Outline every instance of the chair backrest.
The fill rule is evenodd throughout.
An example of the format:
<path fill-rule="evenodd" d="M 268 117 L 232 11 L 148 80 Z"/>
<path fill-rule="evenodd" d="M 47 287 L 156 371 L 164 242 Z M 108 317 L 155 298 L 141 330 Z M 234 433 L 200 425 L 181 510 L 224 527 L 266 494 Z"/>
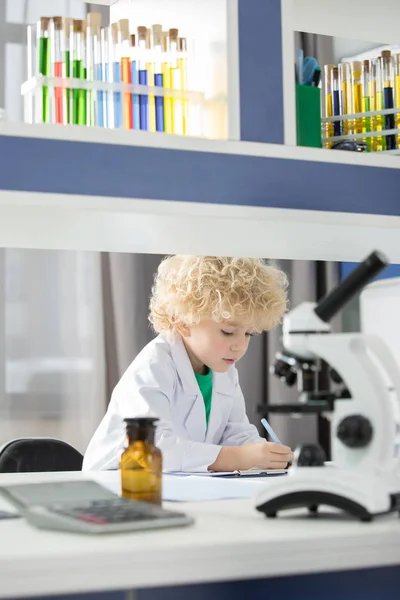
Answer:
<path fill-rule="evenodd" d="M 77 471 L 82 469 L 83 457 L 80 452 L 67 443 L 60 440 L 49 438 L 22 438 L 13 440 L 0 447 L 0 473 L 23 472 Z"/>

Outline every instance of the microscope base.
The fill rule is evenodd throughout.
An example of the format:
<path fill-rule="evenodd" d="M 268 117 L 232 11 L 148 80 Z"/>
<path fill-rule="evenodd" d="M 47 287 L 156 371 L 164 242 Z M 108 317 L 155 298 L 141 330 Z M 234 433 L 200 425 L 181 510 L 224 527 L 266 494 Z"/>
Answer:
<path fill-rule="evenodd" d="M 384 473 L 377 475 L 373 473 L 360 473 L 352 469 L 340 469 L 333 466 L 325 467 L 296 467 L 290 470 L 287 477 L 270 480 L 257 494 L 255 498 L 255 508 L 269 517 L 276 517 L 279 512 L 283 510 L 306 507 L 311 513 L 316 513 L 321 505 L 333 507 L 347 513 L 364 522 L 372 521 L 374 517 L 392 512 L 400 512 L 400 476 L 393 473 Z"/>

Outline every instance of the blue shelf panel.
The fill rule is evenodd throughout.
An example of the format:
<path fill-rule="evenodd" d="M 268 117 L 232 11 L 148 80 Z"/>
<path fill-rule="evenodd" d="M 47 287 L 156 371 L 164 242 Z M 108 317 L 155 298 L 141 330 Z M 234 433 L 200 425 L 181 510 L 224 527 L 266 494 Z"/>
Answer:
<path fill-rule="evenodd" d="M 284 144 L 283 87 L 282 32 L 281 2 L 276 0 L 238 0 L 239 46 L 240 115 L 240 140 L 248 141 L 280 144 Z"/>
<path fill-rule="evenodd" d="M 365 165 L 347 164 L 275 157 L 255 156 L 192 150 L 176 150 L 150 147 L 78 142 L 38 138 L 0 135 L 0 189 L 5 190 L 128 198 L 135 198 L 291 209 L 300 209 L 396 216 L 400 216 L 400 169 Z"/>

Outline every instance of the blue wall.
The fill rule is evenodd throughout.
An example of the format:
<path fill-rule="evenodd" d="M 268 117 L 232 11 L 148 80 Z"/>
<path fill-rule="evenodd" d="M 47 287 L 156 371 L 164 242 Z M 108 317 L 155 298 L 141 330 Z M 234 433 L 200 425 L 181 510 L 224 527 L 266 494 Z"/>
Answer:
<path fill-rule="evenodd" d="M 396 277 L 400 277 L 400 264 L 394 264 L 390 265 L 376 277 L 376 280 Z M 357 267 L 359 263 L 346 262 L 344 263 L 340 263 L 340 280 L 344 279 L 348 275 Z"/>

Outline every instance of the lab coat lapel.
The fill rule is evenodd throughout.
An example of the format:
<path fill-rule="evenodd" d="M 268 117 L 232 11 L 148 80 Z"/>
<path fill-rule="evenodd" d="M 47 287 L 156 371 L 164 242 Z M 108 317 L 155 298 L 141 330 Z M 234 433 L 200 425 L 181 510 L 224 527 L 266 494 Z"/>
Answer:
<path fill-rule="evenodd" d="M 223 432 L 228 422 L 234 398 L 234 385 L 228 373 L 219 373 L 213 372 L 213 381 L 212 402 L 207 431 L 205 441 L 209 443 L 217 443 L 222 437 Z"/>
<path fill-rule="evenodd" d="M 177 333 L 175 338 L 171 344 L 171 354 L 177 369 L 178 374 L 184 393 L 184 400 L 182 404 L 182 411 L 186 411 L 183 417 L 183 422 L 189 438 L 194 441 L 204 442 L 206 437 L 206 421 L 204 401 L 195 377 L 193 369 L 184 344 L 180 336 Z"/>

